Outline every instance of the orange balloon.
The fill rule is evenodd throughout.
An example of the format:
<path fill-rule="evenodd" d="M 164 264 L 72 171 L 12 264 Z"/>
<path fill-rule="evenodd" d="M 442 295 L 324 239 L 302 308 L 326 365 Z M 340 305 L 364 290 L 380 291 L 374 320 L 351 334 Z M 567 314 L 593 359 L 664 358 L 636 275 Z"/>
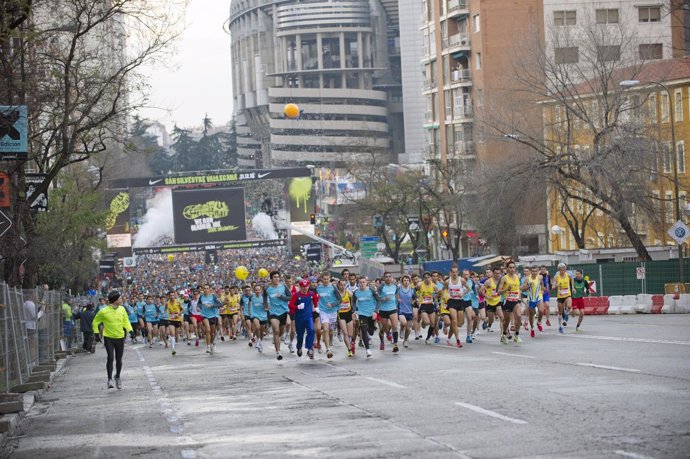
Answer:
<path fill-rule="evenodd" d="M 294 119 L 298 118 L 300 114 L 300 110 L 298 106 L 293 103 L 289 103 L 284 106 L 284 114 L 287 118 Z"/>

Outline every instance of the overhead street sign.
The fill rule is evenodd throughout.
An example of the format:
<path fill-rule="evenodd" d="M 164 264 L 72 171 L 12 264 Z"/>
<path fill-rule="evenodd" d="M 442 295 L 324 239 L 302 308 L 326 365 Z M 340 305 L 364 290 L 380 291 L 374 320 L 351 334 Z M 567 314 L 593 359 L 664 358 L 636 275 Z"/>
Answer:
<path fill-rule="evenodd" d="M 4 211 L 0 210 L 0 237 L 4 236 L 5 233 L 10 229 L 12 225 L 12 221 L 9 217 Z"/>
<path fill-rule="evenodd" d="M 690 235 L 690 228 L 681 221 L 679 219 L 669 230 L 667 233 L 670 237 L 674 239 L 677 243 L 681 245 L 686 242 L 687 239 Z"/>

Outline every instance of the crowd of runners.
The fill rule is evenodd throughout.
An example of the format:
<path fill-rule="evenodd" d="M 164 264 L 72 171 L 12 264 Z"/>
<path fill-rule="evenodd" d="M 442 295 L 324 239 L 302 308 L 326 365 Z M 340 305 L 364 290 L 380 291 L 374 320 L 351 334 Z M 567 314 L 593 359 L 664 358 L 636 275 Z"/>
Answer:
<path fill-rule="evenodd" d="M 514 261 L 482 271 L 459 270 L 454 264 L 449 273 L 426 272 L 421 275 L 403 275 L 397 279 L 387 271 L 382 278 L 372 279 L 343 270 L 337 278 L 326 270 L 317 275 L 307 272 L 308 266 L 299 266 L 295 273 L 285 272 L 292 263 L 278 263 L 280 269 L 264 272 L 265 278 L 254 275 L 251 281 L 243 282 L 233 277 L 229 264 L 222 272 L 231 280 L 223 283 L 217 269 L 206 271 L 188 265 L 181 269 L 161 278 L 154 264 L 138 270 L 139 279 L 130 280 L 130 288 L 117 299 L 127 313 L 129 339 L 133 342 L 142 342 L 150 348 L 165 347 L 174 357 L 181 346 L 201 349 L 213 356 L 218 341 L 243 342 L 263 354 L 265 345 L 272 341 L 276 358 L 282 361 L 284 351 L 313 359 L 316 353 L 331 359 L 338 347 L 353 358 L 360 347 L 369 359 L 377 336 L 379 349 L 397 353 L 415 341 L 461 348 L 474 343 L 480 334 L 497 334 L 501 343 L 522 343 L 521 328 L 533 338 L 551 324 L 549 300 L 554 293 L 558 307 L 555 319 L 559 332 L 564 333 L 570 314 L 577 315 L 576 333 L 581 331 L 585 295 L 589 294 L 590 284 L 578 270 L 571 274 L 563 263 L 552 278 L 545 266 L 525 267 L 520 274 Z M 106 307 L 106 300 L 101 298 L 99 309 Z M 93 326 L 96 333 L 99 325 L 96 319 Z M 269 256 L 264 261 L 278 260 Z M 214 278 L 210 283 L 204 276 Z"/>

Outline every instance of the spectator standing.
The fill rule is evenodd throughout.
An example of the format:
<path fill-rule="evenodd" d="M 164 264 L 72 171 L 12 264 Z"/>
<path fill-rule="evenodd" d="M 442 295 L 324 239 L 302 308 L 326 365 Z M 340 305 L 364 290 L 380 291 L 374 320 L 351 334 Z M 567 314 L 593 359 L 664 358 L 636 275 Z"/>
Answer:
<path fill-rule="evenodd" d="M 80 330 L 83 335 L 83 342 L 82 347 L 86 352 L 95 353 L 94 334 L 92 327 L 93 320 L 95 316 L 94 305 L 93 303 L 89 302 L 74 316 L 80 321 Z"/>

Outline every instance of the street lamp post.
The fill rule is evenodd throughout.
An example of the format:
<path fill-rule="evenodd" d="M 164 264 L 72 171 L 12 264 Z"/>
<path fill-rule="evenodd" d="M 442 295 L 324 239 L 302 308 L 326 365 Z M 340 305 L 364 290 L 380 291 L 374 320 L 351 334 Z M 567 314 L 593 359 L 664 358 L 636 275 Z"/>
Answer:
<path fill-rule="evenodd" d="M 678 155 L 676 143 L 675 126 L 675 111 L 673 94 L 668 86 L 661 82 L 655 81 L 650 81 L 645 83 L 657 85 L 662 88 L 667 94 L 669 102 L 669 108 L 671 131 L 671 151 L 673 158 L 672 166 L 673 170 L 674 194 L 674 214 L 676 222 L 681 220 L 679 184 L 678 163 Z M 679 243 L 678 246 L 679 270 L 679 280 L 680 284 L 684 284 L 684 260 L 683 245 Z M 633 87 L 641 84 L 640 80 L 624 80 L 619 83 L 621 87 Z M 659 124 L 662 123 L 661 117 L 659 117 Z"/>

